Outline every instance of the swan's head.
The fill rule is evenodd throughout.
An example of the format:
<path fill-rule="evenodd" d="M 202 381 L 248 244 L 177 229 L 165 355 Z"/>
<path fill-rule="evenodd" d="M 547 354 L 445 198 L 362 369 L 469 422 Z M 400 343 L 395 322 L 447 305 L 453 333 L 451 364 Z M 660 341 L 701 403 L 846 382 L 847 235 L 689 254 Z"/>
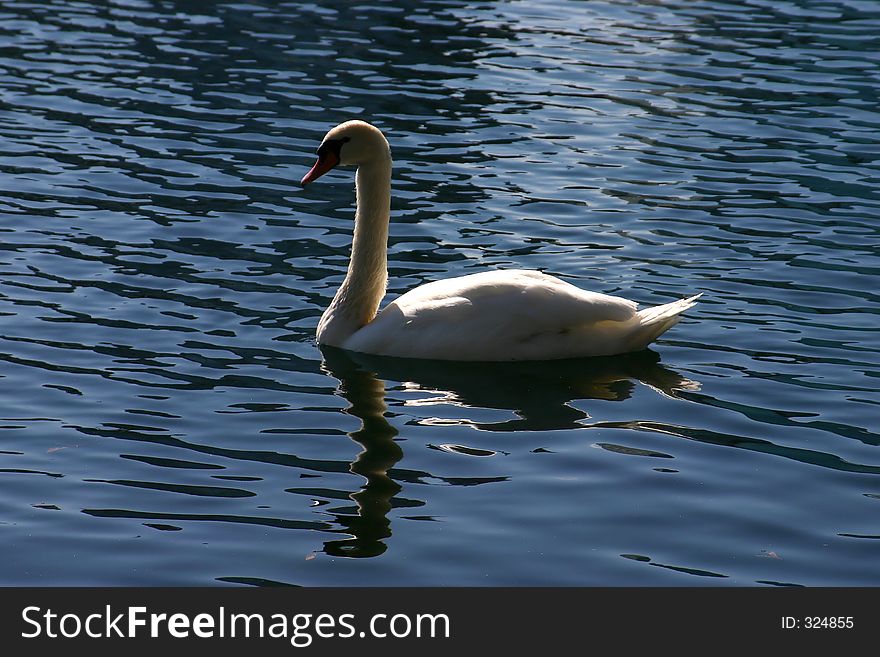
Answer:
<path fill-rule="evenodd" d="M 330 130 L 325 136 L 317 150 L 318 160 L 300 182 L 304 187 L 338 165 L 352 165 L 359 166 L 378 159 L 390 160 L 390 150 L 387 140 L 379 129 L 363 121 L 353 120 L 341 124 Z"/>

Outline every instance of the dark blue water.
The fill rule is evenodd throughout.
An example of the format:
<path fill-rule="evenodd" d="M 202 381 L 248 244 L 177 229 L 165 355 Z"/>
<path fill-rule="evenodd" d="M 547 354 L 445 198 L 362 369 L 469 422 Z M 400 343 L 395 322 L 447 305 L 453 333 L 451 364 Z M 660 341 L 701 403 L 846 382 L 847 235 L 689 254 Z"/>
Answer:
<path fill-rule="evenodd" d="M 0 4 L 0 582 L 4 585 L 177 585 L 286 583 L 300 585 L 880 585 L 880 295 L 880 5 L 872 1 L 466 2 L 325 2 L 65 1 Z M 702 291 L 702 301 L 649 351 L 618 358 L 543 364 L 475 366 L 358 358 L 316 348 L 313 329 L 347 268 L 353 206 L 352 172 L 337 170 L 306 190 L 297 187 L 325 130 L 348 118 L 366 118 L 387 132 L 395 158 L 389 294 L 396 295 L 422 282 L 490 268 L 537 268 L 581 286 L 654 305 Z"/>

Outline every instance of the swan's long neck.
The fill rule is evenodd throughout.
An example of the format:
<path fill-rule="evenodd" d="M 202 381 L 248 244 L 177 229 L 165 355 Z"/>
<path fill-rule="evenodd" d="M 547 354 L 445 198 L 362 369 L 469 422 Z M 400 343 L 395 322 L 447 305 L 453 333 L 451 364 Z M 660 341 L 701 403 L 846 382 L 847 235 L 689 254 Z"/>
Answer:
<path fill-rule="evenodd" d="M 356 176 L 356 195 L 357 201 L 351 257 L 347 274 L 332 302 L 323 315 L 318 325 L 317 338 L 319 343 L 340 346 L 353 333 L 370 322 L 375 316 L 386 289 L 387 279 L 387 247 L 390 212 L 390 196 L 391 162 L 390 155 L 359 165 Z"/>

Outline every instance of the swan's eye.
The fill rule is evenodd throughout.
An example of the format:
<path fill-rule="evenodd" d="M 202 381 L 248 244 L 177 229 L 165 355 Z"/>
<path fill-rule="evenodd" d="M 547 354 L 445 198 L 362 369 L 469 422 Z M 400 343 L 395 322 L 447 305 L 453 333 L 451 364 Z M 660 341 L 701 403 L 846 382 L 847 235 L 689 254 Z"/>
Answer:
<path fill-rule="evenodd" d="M 327 139 L 320 145 L 316 152 L 320 159 L 324 157 L 329 153 L 332 153 L 336 158 L 338 160 L 340 156 L 340 152 L 343 144 L 350 141 L 350 137 L 344 137 L 340 139 Z"/>

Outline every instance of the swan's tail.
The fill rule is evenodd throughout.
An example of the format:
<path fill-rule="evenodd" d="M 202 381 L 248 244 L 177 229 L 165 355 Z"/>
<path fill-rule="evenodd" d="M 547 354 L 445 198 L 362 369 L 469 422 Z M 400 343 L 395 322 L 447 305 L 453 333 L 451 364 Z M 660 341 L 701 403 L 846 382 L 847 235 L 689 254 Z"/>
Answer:
<path fill-rule="evenodd" d="M 637 313 L 638 325 L 631 335 L 632 350 L 640 349 L 645 347 L 678 322 L 681 318 L 681 313 L 694 306 L 701 293 L 691 297 L 658 306 L 647 308 Z"/>

